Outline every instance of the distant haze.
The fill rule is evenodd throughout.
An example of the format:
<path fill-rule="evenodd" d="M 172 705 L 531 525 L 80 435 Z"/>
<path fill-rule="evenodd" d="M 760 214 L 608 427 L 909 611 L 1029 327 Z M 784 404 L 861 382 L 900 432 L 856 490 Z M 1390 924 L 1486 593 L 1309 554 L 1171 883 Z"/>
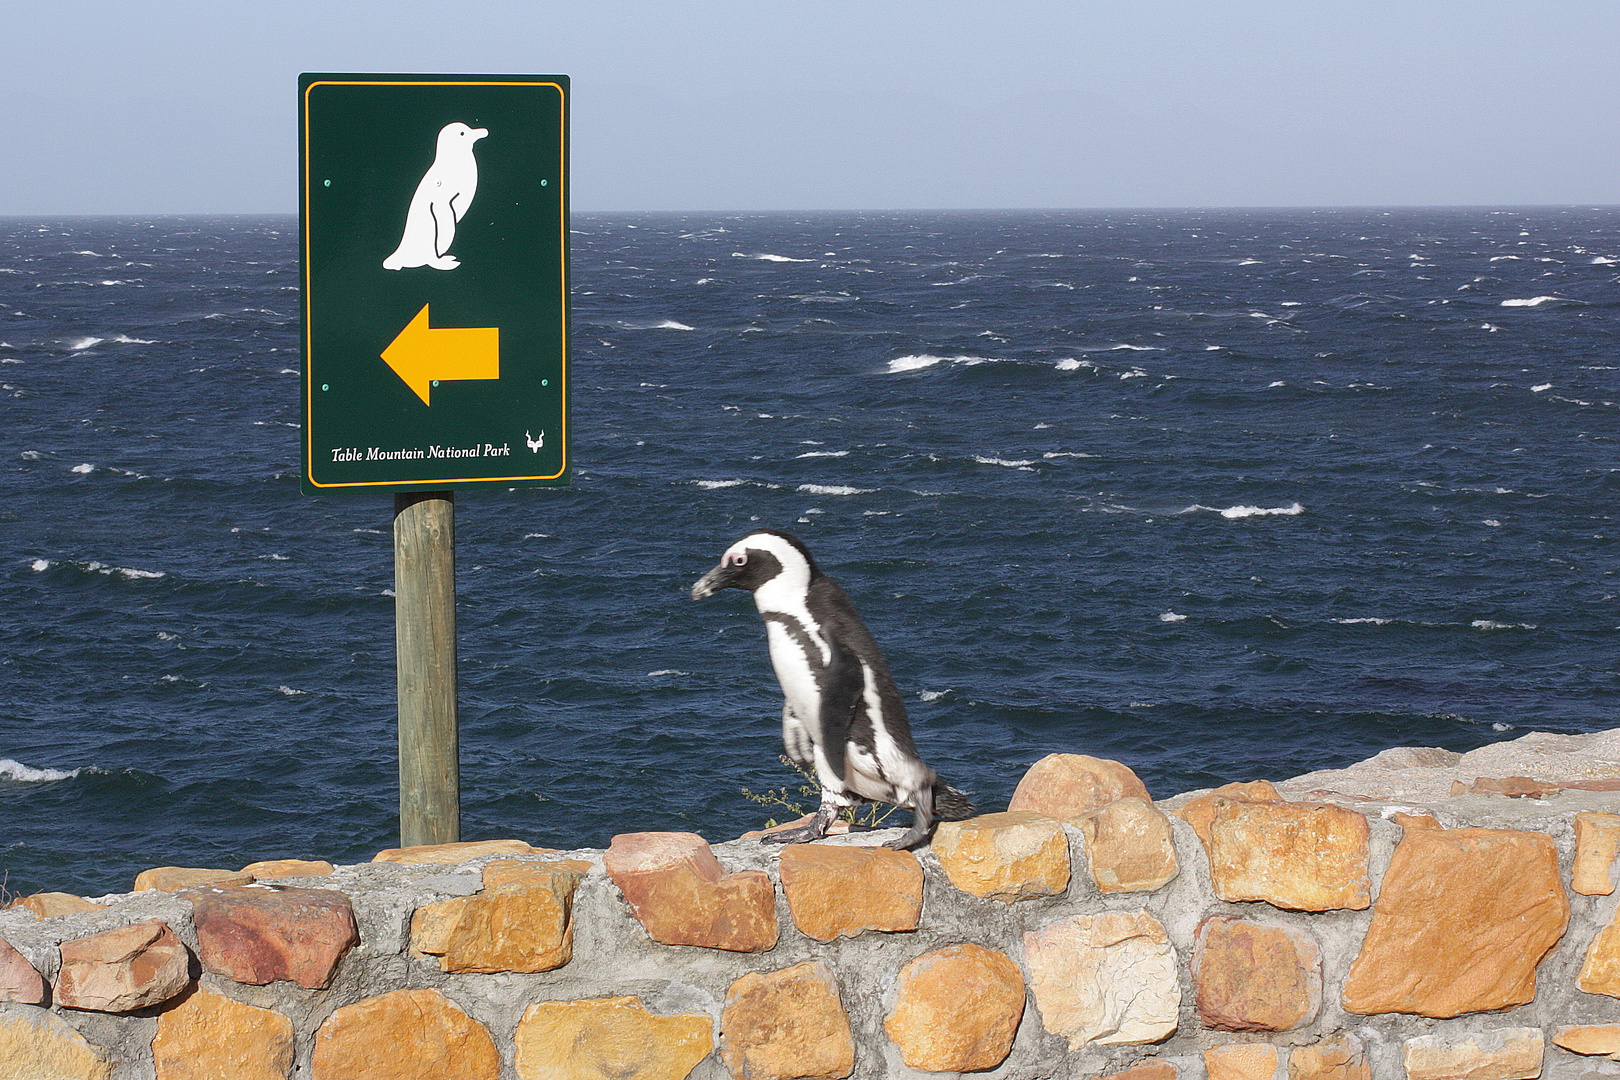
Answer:
<path fill-rule="evenodd" d="M 567 5 L 539 0 L 230 3 L 157 0 L 143 4 L 92 2 L 28 5 L 5 16 L 0 215 L 275 212 L 296 210 L 296 76 L 302 71 L 565 73 L 574 78 L 573 205 L 576 210 L 683 210 L 1620 203 L 1619 3 L 1483 0 L 1034 2 L 599 2 Z"/>

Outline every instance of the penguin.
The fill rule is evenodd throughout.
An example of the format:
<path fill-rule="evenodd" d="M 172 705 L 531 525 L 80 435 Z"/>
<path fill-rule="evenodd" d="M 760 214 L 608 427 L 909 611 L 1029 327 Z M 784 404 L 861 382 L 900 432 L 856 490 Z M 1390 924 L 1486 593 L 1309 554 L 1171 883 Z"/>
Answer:
<path fill-rule="evenodd" d="M 478 180 L 477 163 L 473 153 L 474 143 L 488 135 L 488 130 L 454 122 L 443 127 L 437 135 L 435 158 L 415 190 L 407 212 L 405 227 L 398 248 L 382 262 L 383 269 L 394 270 L 425 265 L 441 270 L 454 270 L 460 261 L 447 253 L 454 238 L 456 224 L 466 213 L 475 194 Z"/>
<path fill-rule="evenodd" d="M 702 600 L 728 587 L 750 591 L 765 624 L 771 661 L 784 695 L 783 740 L 789 759 L 815 771 L 822 803 L 811 821 L 803 827 L 765 835 L 764 840 L 780 843 L 808 842 L 823 837 L 841 808 L 864 802 L 883 802 L 914 810 L 912 829 L 884 846 L 901 850 L 913 849 L 931 836 L 936 819 L 961 820 L 976 813 L 971 797 L 947 784 L 920 758 L 911 736 L 903 703 L 878 646 L 841 586 L 820 571 L 806 546 L 793 535 L 773 530 L 755 530 L 726 549 L 718 565 L 692 586 L 692 600 Z"/>

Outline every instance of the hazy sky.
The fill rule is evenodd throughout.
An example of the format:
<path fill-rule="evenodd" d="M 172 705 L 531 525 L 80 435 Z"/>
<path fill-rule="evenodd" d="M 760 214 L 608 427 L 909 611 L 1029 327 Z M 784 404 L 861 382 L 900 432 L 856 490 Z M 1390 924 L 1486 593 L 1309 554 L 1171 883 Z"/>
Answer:
<path fill-rule="evenodd" d="M 295 211 L 297 75 L 302 71 L 561 73 L 573 76 L 573 208 L 591 210 L 1620 203 L 1620 2 L 1611 0 L 1111 0 L 646 2 L 514 0 L 121 0 L 61 1 L 8 8 L 0 66 L 0 214 Z"/>

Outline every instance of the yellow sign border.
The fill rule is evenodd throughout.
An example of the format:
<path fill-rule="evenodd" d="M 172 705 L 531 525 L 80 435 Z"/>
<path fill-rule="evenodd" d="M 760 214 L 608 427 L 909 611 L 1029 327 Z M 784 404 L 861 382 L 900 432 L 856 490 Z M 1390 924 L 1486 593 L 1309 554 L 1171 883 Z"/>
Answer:
<path fill-rule="evenodd" d="M 569 369 L 569 274 L 561 274 L 562 458 L 560 469 L 553 474 L 495 477 L 340 482 L 322 483 L 313 478 L 314 451 L 309 417 L 304 415 L 305 479 L 314 488 L 390 487 L 395 488 L 453 484 L 485 484 L 556 479 L 568 472 Z M 321 80 L 310 83 L 303 93 L 303 192 L 306 217 L 312 205 L 309 120 L 310 94 L 320 86 L 510 86 L 551 87 L 559 93 L 559 108 L 566 102 L 566 92 L 560 83 L 546 80 L 394 80 L 378 79 L 374 80 Z M 306 401 L 313 402 L 311 319 L 309 315 L 312 302 L 308 279 L 310 260 L 310 232 L 306 218 L 304 230 L 301 274 L 304 346 L 303 359 Z M 559 124 L 560 161 L 567 160 L 567 123 Z M 568 206 L 568 177 L 566 168 L 559 180 L 563 205 Z M 565 214 L 561 223 L 561 250 L 568 250 L 568 221 Z"/>

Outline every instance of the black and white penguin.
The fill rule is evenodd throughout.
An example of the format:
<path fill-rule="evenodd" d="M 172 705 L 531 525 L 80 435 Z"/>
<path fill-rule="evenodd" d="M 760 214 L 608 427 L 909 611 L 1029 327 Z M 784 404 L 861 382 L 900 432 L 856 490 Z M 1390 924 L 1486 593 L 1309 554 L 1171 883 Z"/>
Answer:
<path fill-rule="evenodd" d="M 692 598 L 699 601 L 727 587 L 750 591 L 766 626 L 770 657 L 784 695 L 783 738 L 788 757 L 814 771 L 821 789 L 821 806 L 810 823 L 797 829 L 768 834 L 766 840 L 783 843 L 807 842 L 823 836 L 841 808 L 864 802 L 888 803 L 914 810 L 913 828 L 885 846 L 905 850 L 930 837 L 936 819 L 961 820 L 976 812 L 970 797 L 941 780 L 918 755 L 909 730 L 905 709 L 880 649 L 842 588 L 819 570 L 805 545 L 793 535 L 760 529 L 741 538 L 726 550 L 717 566 L 693 585 Z"/>

